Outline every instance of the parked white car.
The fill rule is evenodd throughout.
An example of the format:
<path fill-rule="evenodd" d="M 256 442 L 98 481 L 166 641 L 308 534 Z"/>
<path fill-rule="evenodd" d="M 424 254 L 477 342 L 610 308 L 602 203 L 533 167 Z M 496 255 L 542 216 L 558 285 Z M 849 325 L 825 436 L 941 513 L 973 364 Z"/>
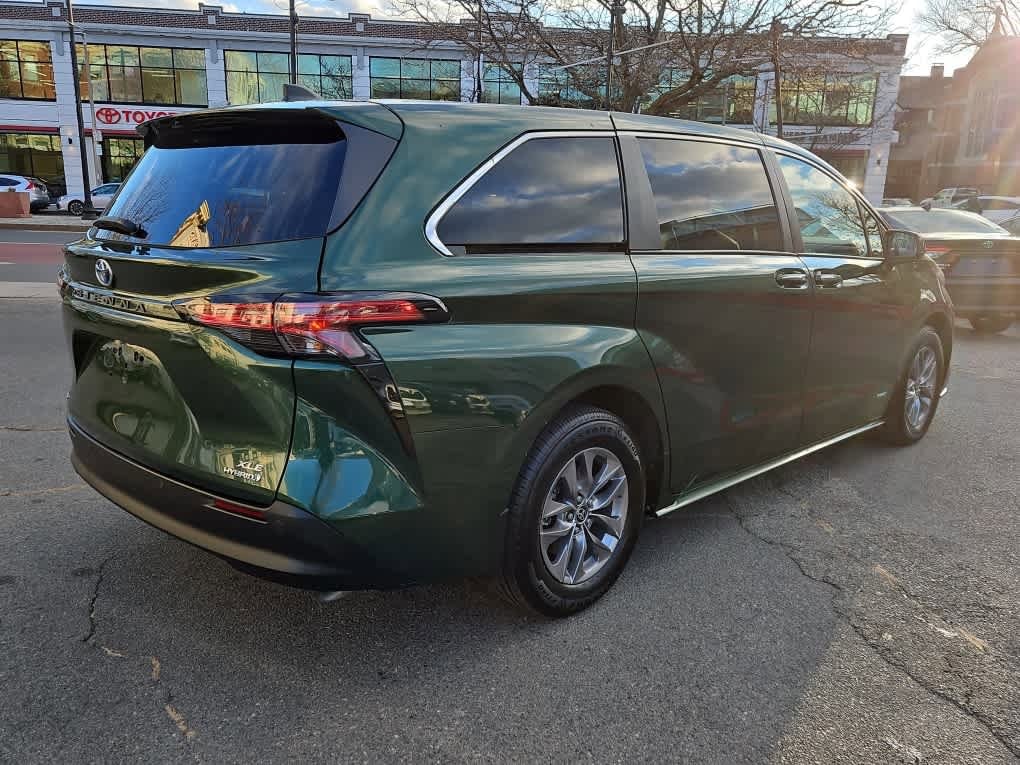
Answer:
<path fill-rule="evenodd" d="M 0 192 L 14 191 L 19 192 L 28 192 L 30 196 L 30 211 L 34 212 L 44 209 L 50 205 L 49 193 L 45 184 L 37 178 L 8 174 L 0 174 Z"/>
<path fill-rule="evenodd" d="M 106 209 L 119 188 L 121 183 L 107 183 L 95 188 L 91 192 L 91 200 L 94 208 L 100 212 Z M 73 215 L 81 215 L 84 209 L 84 196 L 80 194 L 69 194 L 60 197 L 57 203 L 58 209 L 67 211 Z"/>
<path fill-rule="evenodd" d="M 1020 214 L 1020 197 L 985 195 L 979 195 L 977 198 L 981 208 L 981 214 L 993 222 L 1000 223 Z M 966 201 L 957 203 L 954 207 L 960 207 L 967 203 Z"/>

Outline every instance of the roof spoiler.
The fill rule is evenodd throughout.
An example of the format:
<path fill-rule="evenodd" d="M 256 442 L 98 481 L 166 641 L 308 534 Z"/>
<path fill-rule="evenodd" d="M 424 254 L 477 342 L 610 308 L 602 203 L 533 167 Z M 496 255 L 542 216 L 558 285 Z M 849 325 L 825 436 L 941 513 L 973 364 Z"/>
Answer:
<path fill-rule="evenodd" d="M 304 86 L 292 83 L 285 83 L 283 86 L 283 100 L 286 102 L 321 100 L 321 97 L 317 95 Z"/>

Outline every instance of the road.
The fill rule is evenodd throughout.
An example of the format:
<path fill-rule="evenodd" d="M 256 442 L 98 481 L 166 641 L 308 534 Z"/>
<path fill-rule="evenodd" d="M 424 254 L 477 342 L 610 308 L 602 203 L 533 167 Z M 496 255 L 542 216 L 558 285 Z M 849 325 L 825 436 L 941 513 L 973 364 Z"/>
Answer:
<path fill-rule="evenodd" d="M 53 283 L 61 260 L 60 245 L 78 238 L 75 234 L 61 231 L 43 231 L 0 229 L 0 282 L 26 283 L 39 282 Z"/>
<path fill-rule="evenodd" d="M 385 593 L 355 593 L 335 602 L 246 577 L 216 558 L 155 531 L 116 508 L 83 484 L 68 465 L 62 403 L 71 376 L 55 300 L 0 299 L 3 368 L 0 389 L 0 759 L 13 762 L 123 760 L 437 762 L 547 761 L 551 762 L 1016 763 L 1020 749 L 1020 332 L 981 338 L 959 324 L 951 390 L 926 440 L 910 449 L 893 449 L 863 438 L 832 448 L 646 525 L 631 564 L 609 595 L 585 613 L 557 623 L 526 617 L 505 606 L 482 583 L 460 582 Z"/>

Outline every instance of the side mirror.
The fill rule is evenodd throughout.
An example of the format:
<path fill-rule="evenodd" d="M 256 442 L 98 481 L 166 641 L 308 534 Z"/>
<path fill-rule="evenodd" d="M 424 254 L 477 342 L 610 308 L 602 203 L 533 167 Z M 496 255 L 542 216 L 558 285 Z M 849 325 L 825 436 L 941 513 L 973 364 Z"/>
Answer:
<path fill-rule="evenodd" d="M 886 232 L 885 243 L 886 251 L 889 258 L 897 260 L 910 260 L 918 258 L 923 251 L 920 235 L 910 231 L 893 229 Z"/>
<path fill-rule="evenodd" d="M 920 207 L 921 207 L 926 211 L 930 211 L 932 207 L 932 202 L 929 200 L 925 200 L 920 203 Z"/>

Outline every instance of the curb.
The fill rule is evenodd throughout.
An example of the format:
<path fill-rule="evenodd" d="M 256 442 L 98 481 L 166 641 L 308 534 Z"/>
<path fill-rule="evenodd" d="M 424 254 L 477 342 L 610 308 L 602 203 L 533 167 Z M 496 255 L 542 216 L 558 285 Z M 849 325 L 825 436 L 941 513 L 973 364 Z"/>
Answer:
<path fill-rule="evenodd" d="M 0 229 L 5 230 L 23 230 L 46 231 L 64 231 L 73 233 L 78 232 L 83 233 L 87 231 L 89 227 L 69 224 L 51 223 L 38 223 L 34 221 L 23 223 L 14 223 L 6 221 L 0 221 Z"/>
<path fill-rule="evenodd" d="M 14 299 L 55 300 L 60 299 L 55 283 L 51 282 L 0 282 L 0 299 Z"/>

